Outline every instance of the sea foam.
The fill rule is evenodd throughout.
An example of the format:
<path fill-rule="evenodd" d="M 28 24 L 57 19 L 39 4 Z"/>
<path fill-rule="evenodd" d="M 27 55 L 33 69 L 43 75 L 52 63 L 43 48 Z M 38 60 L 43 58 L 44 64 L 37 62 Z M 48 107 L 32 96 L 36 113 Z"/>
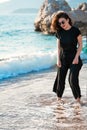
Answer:
<path fill-rule="evenodd" d="M 5 59 L 2 59 L 0 62 L 0 79 L 11 77 L 21 75 L 19 74 L 24 74 L 34 71 L 39 71 L 45 69 L 47 69 L 55 65 L 56 63 L 56 54 L 55 50 L 53 53 L 52 51 L 50 52 L 46 53 L 48 52 L 41 53 L 43 52 L 34 53 L 29 55 L 18 56 Z"/>

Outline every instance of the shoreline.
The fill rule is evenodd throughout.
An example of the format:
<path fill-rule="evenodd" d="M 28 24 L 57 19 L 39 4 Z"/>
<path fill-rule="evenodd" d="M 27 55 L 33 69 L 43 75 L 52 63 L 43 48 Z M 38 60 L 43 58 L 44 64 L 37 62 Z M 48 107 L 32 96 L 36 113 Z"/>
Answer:
<path fill-rule="evenodd" d="M 86 72 L 87 68 L 87 64 L 84 64 L 81 70 L 80 75 L 80 83 L 82 94 L 82 101 L 86 102 L 85 103 L 85 105 L 83 106 L 72 107 L 74 106 L 69 104 L 72 102 L 76 102 L 75 101 L 70 88 L 67 79 L 66 82 L 66 87 L 64 93 L 63 98 L 66 102 L 64 106 L 59 106 L 57 101 L 56 94 L 52 92 L 52 89 L 53 85 L 56 75 L 56 69 L 52 68 L 51 70 L 47 70 L 43 72 L 34 73 L 19 77 L 11 79 L 8 79 L 8 81 L 5 81 L 0 84 L 0 129 L 3 130 L 15 130 L 13 129 L 20 130 L 47 130 L 78 130 L 76 129 L 82 130 L 86 130 L 87 128 L 87 112 L 86 114 L 87 108 L 87 97 L 86 93 L 87 83 L 86 84 L 87 78 L 87 74 Z"/>

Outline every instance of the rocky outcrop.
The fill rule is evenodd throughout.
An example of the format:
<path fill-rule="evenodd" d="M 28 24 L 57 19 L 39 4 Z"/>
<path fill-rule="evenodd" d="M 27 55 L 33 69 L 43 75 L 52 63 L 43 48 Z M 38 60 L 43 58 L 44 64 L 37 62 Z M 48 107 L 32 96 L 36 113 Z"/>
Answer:
<path fill-rule="evenodd" d="M 81 9 L 75 9 L 77 10 L 73 10 L 69 12 L 67 12 L 73 21 L 74 25 L 76 26 L 81 30 L 82 34 L 82 35 L 86 35 L 87 31 L 87 12 L 82 10 L 83 9 L 79 10 Z"/>
<path fill-rule="evenodd" d="M 87 3 L 85 2 L 81 4 L 80 4 L 77 9 L 79 9 L 83 11 L 87 11 Z"/>
<path fill-rule="evenodd" d="M 59 10 L 70 11 L 71 9 L 67 2 L 64 0 L 45 0 L 45 1 L 39 11 L 34 23 L 35 27 L 36 32 L 37 31 L 41 31 L 45 33 L 49 33 L 50 31 L 50 24 L 52 17 L 50 16 L 54 15 L 52 14 L 58 11 Z"/>
<path fill-rule="evenodd" d="M 61 10 L 67 12 L 71 18 L 72 19 L 73 19 L 74 24 L 80 28 L 81 29 L 83 36 L 85 33 L 85 29 L 87 25 L 87 3 L 84 3 L 80 4 L 78 8 L 77 9 L 73 9 L 73 11 L 65 0 L 45 0 L 45 1 L 39 11 L 34 23 L 35 29 L 36 31 L 40 31 L 46 34 L 52 33 L 52 32 L 50 27 L 53 16 L 56 14 Z"/>

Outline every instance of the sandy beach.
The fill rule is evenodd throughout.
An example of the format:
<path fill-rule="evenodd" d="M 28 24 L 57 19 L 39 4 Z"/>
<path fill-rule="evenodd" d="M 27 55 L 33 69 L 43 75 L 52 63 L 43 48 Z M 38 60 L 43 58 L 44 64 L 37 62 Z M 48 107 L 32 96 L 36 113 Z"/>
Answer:
<path fill-rule="evenodd" d="M 23 76 L 6 80 L 2 81 L 0 84 L 0 130 L 87 130 L 87 71 L 87 64 L 84 64 L 80 73 L 80 83 L 82 94 L 82 100 L 84 104 L 82 105 L 76 104 L 70 88 L 67 79 L 66 82 L 66 87 L 64 92 L 63 99 L 65 101 L 64 105 L 59 105 L 56 99 L 56 94 L 52 92 L 52 89 L 56 74 L 56 68 L 54 69 L 46 70 L 41 72 L 28 74 Z"/>

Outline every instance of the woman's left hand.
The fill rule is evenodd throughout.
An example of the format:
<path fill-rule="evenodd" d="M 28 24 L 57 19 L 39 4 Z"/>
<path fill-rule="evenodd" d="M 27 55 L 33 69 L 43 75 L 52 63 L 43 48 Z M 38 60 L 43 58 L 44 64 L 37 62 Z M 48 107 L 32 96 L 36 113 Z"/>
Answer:
<path fill-rule="evenodd" d="M 73 64 L 78 64 L 79 60 L 79 58 L 77 57 L 75 57 L 72 63 Z"/>

